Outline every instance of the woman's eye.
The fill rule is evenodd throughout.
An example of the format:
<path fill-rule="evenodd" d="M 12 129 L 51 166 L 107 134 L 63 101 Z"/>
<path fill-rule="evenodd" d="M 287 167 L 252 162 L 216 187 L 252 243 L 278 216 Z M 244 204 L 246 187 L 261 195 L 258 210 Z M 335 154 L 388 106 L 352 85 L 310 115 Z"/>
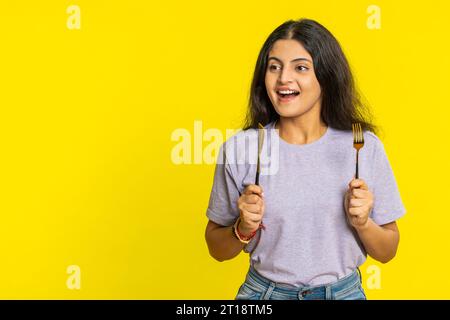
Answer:
<path fill-rule="evenodd" d="M 308 70 L 308 68 L 304 66 L 298 66 L 296 69 L 300 71 L 304 71 Z"/>
<path fill-rule="evenodd" d="M 279 66 L 275 65 L 270 65 L 269 68 L 269 70 L 274 71 L 279 70 Z"/>

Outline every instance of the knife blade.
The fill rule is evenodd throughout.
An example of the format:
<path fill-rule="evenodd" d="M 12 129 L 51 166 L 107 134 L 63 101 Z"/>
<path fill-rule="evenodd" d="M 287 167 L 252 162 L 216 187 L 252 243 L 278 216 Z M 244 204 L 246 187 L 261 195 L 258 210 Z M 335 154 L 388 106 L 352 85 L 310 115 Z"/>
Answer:
<path fill-rule="evenodd" d="M 264 141 L 264 126 L 260 123 L 258 123 L 258 151 L 257 166 L 255 182 L 255 185 L 259 185 L 260 167 L 260 156 L 262 149 Z"/>

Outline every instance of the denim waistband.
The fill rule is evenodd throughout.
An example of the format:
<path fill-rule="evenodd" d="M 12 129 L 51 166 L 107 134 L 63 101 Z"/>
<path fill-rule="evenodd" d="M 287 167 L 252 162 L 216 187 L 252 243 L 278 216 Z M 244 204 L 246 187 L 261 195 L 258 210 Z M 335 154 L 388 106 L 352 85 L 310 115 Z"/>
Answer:
<path fill-rule="evenodd" d="M 246 278 L 246 282 L 250 283 L 258 288 L 262 291 L 267 290 L 267 288 L 271 286 L 277 291 L 281 293 L 292 294 L 297 294 L 303 292 L 308 292 L 321 293 L 325 294 L 328 292 L 332 292 L 343 288 L 356 286 L 361 283 L 361 275 L 359 269 L 356 269 L 351 273 L 340 279 L 335 282 L 329 284 L 316 286 L 307 286 L 297 287 L 290 285 L 281 283 L 277 283 L 270 280 L 266 278 L 261 275 L 255 270 L 253 266 L 250 266 L 249 272 L 247 274 Z"/>

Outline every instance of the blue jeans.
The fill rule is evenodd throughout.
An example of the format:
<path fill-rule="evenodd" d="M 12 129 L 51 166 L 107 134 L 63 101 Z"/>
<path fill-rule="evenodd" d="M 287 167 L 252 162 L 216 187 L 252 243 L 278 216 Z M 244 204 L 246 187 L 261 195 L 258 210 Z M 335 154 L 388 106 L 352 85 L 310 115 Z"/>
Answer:
<path fill-rule="evenodd" d="M 246 277 L 245 282 L 241 285 L 235 298 L 237 300 L 367 300 L 361 284 L 361 275 L 358 269 L 334 283 L 326 285 L 295 288 L 291 286 L 274 282 L 262 276 L 251 266 Z"/>

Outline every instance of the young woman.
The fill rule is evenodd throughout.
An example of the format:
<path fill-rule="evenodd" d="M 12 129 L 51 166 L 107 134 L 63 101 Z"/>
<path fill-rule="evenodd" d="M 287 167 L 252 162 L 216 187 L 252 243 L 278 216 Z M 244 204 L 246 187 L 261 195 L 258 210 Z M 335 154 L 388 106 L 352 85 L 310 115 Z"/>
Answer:
<path fill-rule="evenodd" d="M 297 21 L 287 21 L 274 30 L 263 45 L 257 61 L 253 79 L 248 113 L 244 129 L 225 142 L 220 151 L 225 161 L 217 163 L 207 214 L 209 219 L 205 235 L 211 256 L 220 261 L 231 259 L 243 250 L 250 254 L 250 265 L 245 281 L 239 289 L 235 299 L 365 299 L 358 267 L 366 260 L 367 254 L 385 264 L 396 255 L 400 234 L 396 222 L 405 212 L 394 176 L 382 143 L 376 135 L 377 129 L 368 118 L 368 109 L 361 102 L 355 89 L 349 65 L 338 42 L 326 28 L 313 20 L 303 19 Z M 268 156 L 270 170 L 261 171 L 258 185 L 255 184 L 256 163 L 242 162 L 241 156 L 258 143 L 258 122 L 266 128 L 262 153 Z M 363 129 L 364 145 L 359 152 L 359 179 L 355 179 L 355 150 L 353 146 L 352 123 L 360 123 Z"/>

